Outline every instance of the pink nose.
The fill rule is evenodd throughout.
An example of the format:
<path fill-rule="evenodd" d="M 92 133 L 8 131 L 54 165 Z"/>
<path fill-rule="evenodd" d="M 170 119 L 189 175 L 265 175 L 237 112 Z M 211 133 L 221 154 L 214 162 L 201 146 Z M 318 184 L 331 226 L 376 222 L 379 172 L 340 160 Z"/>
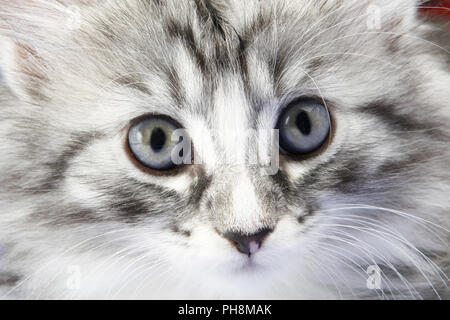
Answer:
<path fill-rule="evenodd" d="M 256 233 L 248 235 L 236 232 L 228 232 L 223 234 L 224 237 L 231 241 L 233 245 L 235 245 L 238 251 L 249 256 L 257 252 L 261 246 L 263 239 L 274 229 L 266 228 L 262 229 Z"/>

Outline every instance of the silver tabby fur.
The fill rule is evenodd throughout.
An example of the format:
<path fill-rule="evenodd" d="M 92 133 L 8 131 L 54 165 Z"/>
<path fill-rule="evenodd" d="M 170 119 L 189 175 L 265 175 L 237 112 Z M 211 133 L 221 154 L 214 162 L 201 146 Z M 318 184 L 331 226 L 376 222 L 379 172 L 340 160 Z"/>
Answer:
<path fill-rule="evenodd" d="M 448 51 L 441 29 L 417 16 L 418 1 L 406 0 L 261 0 L 134 0 L 128 1 L 0 0 L 0 36 L 2 81 L 0 92 L 0 298 L 264 298 L 287 299 L 306 298 L 433 299 L 448 298 L 450 186 L 450 83 Z M 273 128 L 280 110 L 298 96 L 324 98 L 333 116 L 333 135 L 322 152 L 300 160 L 280 155 L 280 170 L 274 175 L 262 175 L 258 168 L 233 161 L 235 152 L 254 153 L 254 142 L 227 133 Z M 164 114 L 177 120 L 187 129 L 197 150 L 203 150 L 202 164 L 188 166 L 176 175 L 154 175 L 142 171 L 131 162 L 124 148 L 129 121 L 148 113 Z M 258 252 L 250 258 L 238 252 L 219 232 L 233 231 L 251 233 L 263 227 L 275 228 Z M 370 266 L 380 267 L 381 287 L 370 289 Z M 379 9 L 379 26 L 368 16 Z M 220 133 L 200 143 L 208 130 Z"/>

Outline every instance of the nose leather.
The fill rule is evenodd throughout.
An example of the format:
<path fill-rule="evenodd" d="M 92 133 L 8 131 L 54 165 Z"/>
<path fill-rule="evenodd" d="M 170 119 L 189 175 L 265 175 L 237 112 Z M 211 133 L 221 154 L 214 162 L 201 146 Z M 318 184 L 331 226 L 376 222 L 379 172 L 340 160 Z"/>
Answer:
<path fill-rule="evenodd" d="M 242 233 L 234 232 L 227 232 L 222 235 L 229 240 L 234 244 L 238 251 L 244 254 L 249 255 L 254 254 L 261 246 L 263 240 L 269 233 L 274 230 L 269 228 L 265 228 L 260 230 L 256 233 L 247 235 Z"/>

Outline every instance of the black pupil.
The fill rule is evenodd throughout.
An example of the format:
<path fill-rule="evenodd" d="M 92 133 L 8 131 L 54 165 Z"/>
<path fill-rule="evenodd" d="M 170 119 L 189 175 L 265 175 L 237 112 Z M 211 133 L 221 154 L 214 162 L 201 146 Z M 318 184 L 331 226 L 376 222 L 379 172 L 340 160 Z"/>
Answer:
<path fill-rule="evenodd" d="M 311 130 L 311 123 L 309 119 L 308 115 L 305 111 L 301 111 L 297 116 L 295 122 L 297 127 L 302 133 L 302 134 L 306 135 L 310 134 Z"/>
<path fill-rule="evenodd" d="M 155 128 L 152 132 L 151 134 L 150 143 L 151 148 L 156 152 L 160 151 L 164 146 L 166 142 L 166 135 L 164 131 L 160 128 Z"/>

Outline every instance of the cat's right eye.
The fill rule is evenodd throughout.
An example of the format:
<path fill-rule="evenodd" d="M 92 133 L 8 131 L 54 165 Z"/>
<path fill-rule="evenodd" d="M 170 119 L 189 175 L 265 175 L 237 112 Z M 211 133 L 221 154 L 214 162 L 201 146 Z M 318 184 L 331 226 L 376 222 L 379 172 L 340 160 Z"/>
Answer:
<path fill-rule="evenodd" d="M 165 116 L 157 115 L 152 115 L 147 117 L 140 119 L 133 124 L 129 130 L 128 135 L 128 146 L 135 159 L 139 161 L 143 165 L 154 170 L 171 170 L 178 166 L 173 162 L 173 153 L 175 146 L 180 142 L 172 140 L 172 135 L 174 131 L 181 128 L 177 122 Z M 184 155 L 180 154 L 181 158 Z"/>
<path fill-rule="evenodd" d="M 326 106 L 319 102 L 311 99 L 295 101 L 287 106 L 281 113 L 278 119 L 276 128 L 279 130 L 279 140 L 281 149 L 286 152 L 295 155 L 310 153 L 320 148 L 329 135 L 331 125 L 330 116 Z"/>

